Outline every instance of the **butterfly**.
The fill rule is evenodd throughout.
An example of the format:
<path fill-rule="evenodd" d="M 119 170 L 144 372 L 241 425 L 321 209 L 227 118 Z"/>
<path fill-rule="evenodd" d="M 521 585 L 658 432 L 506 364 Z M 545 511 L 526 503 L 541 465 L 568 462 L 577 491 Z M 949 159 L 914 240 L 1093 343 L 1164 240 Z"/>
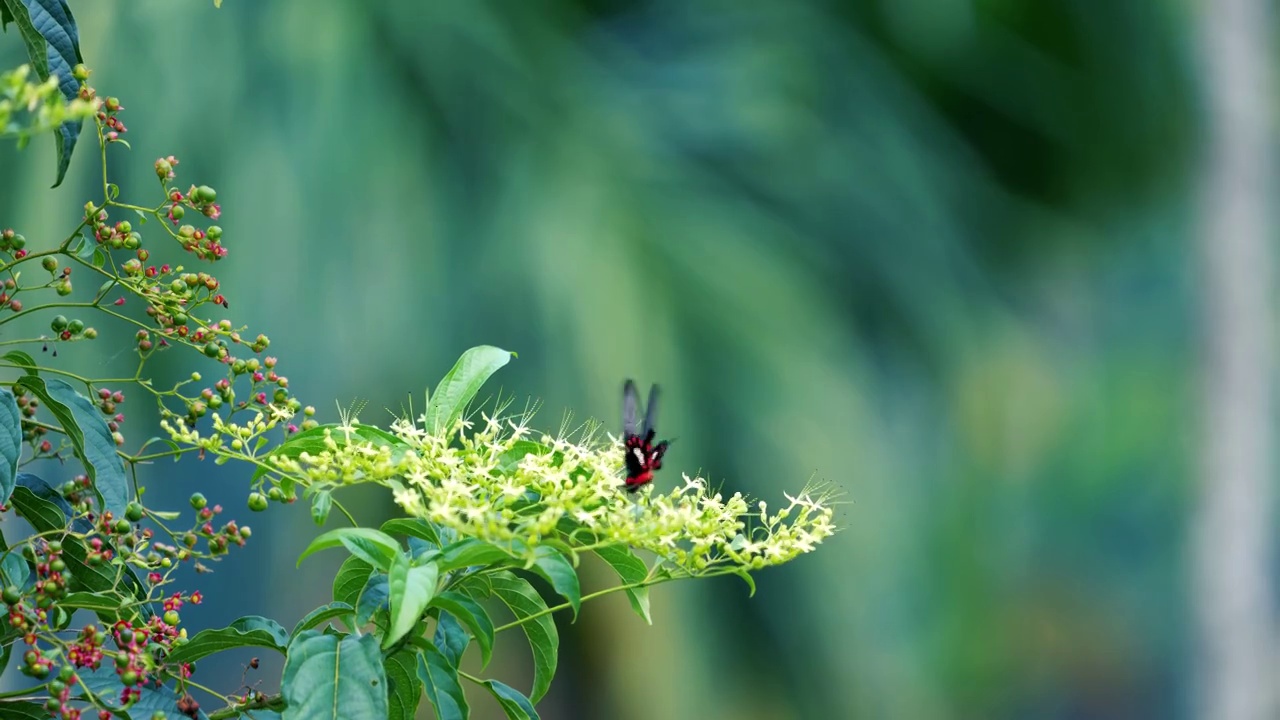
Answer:
<path fill-rule="evenodd" d="M 632 494 L 653 480 L 654 472 L 662 467 L 661 462 L 670 442 L 666 439 L 654 445 L 655 433 L 653 424 L 656 413 L 658 386 L 653 384 L 650 391 L 643 426 L 637 429 L 639 397 L 635 384 L 632 380 L 627 380 L 624 385 L 623 412 L 623 439 L 625 451 L 626 489 Z"/>

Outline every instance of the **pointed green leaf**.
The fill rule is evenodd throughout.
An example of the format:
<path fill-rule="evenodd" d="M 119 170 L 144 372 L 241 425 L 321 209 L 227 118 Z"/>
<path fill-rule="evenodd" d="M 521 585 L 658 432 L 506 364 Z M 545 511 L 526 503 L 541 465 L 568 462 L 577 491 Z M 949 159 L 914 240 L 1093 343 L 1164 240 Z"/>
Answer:
<path fill-rule="evenodd" d="M 469 707 L 458 680 L 457 668 L 449 663 L 448 659 L 433 645 L 424 645 L 419 649 L 417 674 L 428 697 L 435 709 L 438 720 L 466 720 L 469 716 Z"/>
<path fill-rule="evenodd" d="M 37 532 L 50 534 L 67 530 L 71 509 L 67 502 L 41 479 L 28 473 L 18 473 L 18 484 L 10 498 L 10 503 L 24 519 L 28 521 Z M 69 536 L 64 542 L 64 559 L 70 568 L 72 590 L 82 587 L 93 592 L 105 592 L 113 589 L 119 584 L 130 589 L 134 597 L 141 599 L 147 597 L 147 592 L 134 572 L 117 558 L 110 563 L 97 565 L 88 564 L 89 550 L 82 540 Z M 82 518 L 77 518 L 71 526 L 78 532 L 87 532 L 91 526 Z M 149 617 L 153 613 L 146 604 L 138 606 L 140 612 Z M 103 549 L 114 549 L 110 542 L 103 540 Z"/>
<path fill-rule="evenodd" d="M 449 590 L 441 593 L 432 599 L 431 605 L 440 608 L 463 624 L 475 638 L 481 651 L 482 669 L 489 664 L 494 640 L 494 627 L 491 619 L 482 606 L 470 597 L 460 592 Z"/>
<path fill-rule="evenodd" d="M 70 593 L 58 601 L 58 606 L 67 609 L 87 609 L 95 612 L 116 613 L 120 608 L 119 600 L 110 596 L 96 593 L 82 592 Z"/>
<path fill-rule="evenodd" d="M 99 408 L 85 396 L 80 394 L 68 383 L 58 378 L 45 379 L 27 374 L 14 383 L 28 390 L 42 401 L 66 432 L 76 455 L 84 464 L 102 509 L 111 511 L 116 517 L 123 517 L 130 493 L 123 462 L 118 454 L 114 439 Z"/>
<path fill-rule="evenodd" d="M 383 573 L 375 571 L 368 579 L 364 587 L 361 591 L 356 606 L 356 627 L 362 627 L 374 619 L 380 611 L 385 615 L 389 608 L 390 586 L 388 576 Z M 384 618 L 375 623 L 381 627 L 387 625 Z"/>
<path fill-rule="evenodd" d="M 300 634 L 288 647 L 281 688 L 287 707 L 282 714 L 282 720 L 386 720 L 388 713 L 388 684 L 377 640 L 373 635 L 351 635 L 340 637 L 309 629 Z"/>
<path fill-rule="evenodd" d="M 81 685 L 91 691 L 113 711 L 115 717 L 151 718 L 155 711 L 164 711 L 169 718 L 178 718 L 185 717 L 176 709 L 181 696 L 170 683 L 158 687 L 150 683 L 138 686 L 141 693 L 137 701 L 130 706 L 127 713 L 115 708 L 124 687 L 115 671 L 114 663 L 105 662 L 96 670 L 81 667 L 76 673 Z M 201 709 L 196 716 L 202 720 L 208 720 L 208 716 Z M 7 715 L 0 714 L 0 717 L 8 719 Z"/>
<path fill-rule="evenodd" d="M 389 684 L 388 697 L 388 720 L 414 720 L 422 694 L 422 687 L 417 675 L 417 652 L 410 648 L 405 648 L 384 660 L 384 669 Z"/>
<path fill-rule="evenodd" d="M 42 705 L 23 700 L 11 699 L 0 699 L 0 718 L 7 720 L 48 720 L 49 714 Z"/>
<path fill-rule="evenodd" d="M 533 587 L 526 580 L 506 571 L 491 574 L 490 579 L 493 592 L 506 604 L 518 621 L 533 617 L 521 625 L 528 639 L 534 658 L 534 678 L 531 699 L 535 703 L 543 697 L 549 687 L 557 666 L 559 641 L 557 629 L 545 603 Z"/>
<path fill-rule="evenodd" d="M 38 375 L 38 368 L 33 358 L 28 354 L 21 351 L 14 350 L 8 352 L 1 356 L 5 360 L 25 369 L 27 374 Z M 4 1 L 0 0 L 0 4 Z"/>
<path fill-rule="evenodd" d="M 643 561 L 639 558 L 625 545 L 618 544 L 599 548 L 595 552 L 615 570 L 624 584 L 632 584 L 642 582 L 648 578 L 649 571 Z M 652 625 L 648 587 L 629 588 L 626 593 L 634 611 L 650 625 Z"/>
<path fill-rule="evenodd" d="M 331 492 L 327 491 L 321 491 L 316 494 L 312 502 L 311 512 L 313 520 L 317 526 L 322 526 L 326 522 L 332 506 L 332 499 Z"/>
<path fill-rule="evenodd" d="M 357 557 L 352 556 L 347 558 L 340 567 L 333 583 L 333 598 L 335 603 L 344 603 L 354 608 L 359 599 L 361 593 L 373 571 L 372 566 Z"/>
<path fill-rule="evenodd" d="M 502 708 L 509 720 L 539 720 L 539 716 L 530 700 L 517 690 L 496 680 L 486 680 L 483 684 L 491 692 Z"/>
<path fill-rule="evenodd" d="M 509 362 L 514 353 L 491 346 L 479 346 L 467 350 L 440 382 L 429 400 L 424 414 L 426 430 L 436 433 L 449 431 L 460 417 L 486 380 L 495 372 Z"/>
<path fill-rule="evenodd" d="M 455 667 L 460 666 L 461 660 L 470 641 L 470 636 L 458 621 L 451 615 L 443 612 L 439 617 L 433 639 L 433 643 L 445 656 L 449 663 Z"/>
<path fill-rule="evenodd" d="M 372 528 L 351 527 L 334 529 L 315 538 L 300 556 L 297 562 L 299 566 L 304 559 L 315 552 L 343 545 L 353 554 L 373 566 L 385 572 L 390 566 L 393 559 L 400 554 L 401 549 L 399 544 L 393 537 Z"/>
<path fill-rule="evenodd" d="M 173 663 L 193 662 L 212 654 L 231 649 L 249 646 L 269 648 L 283 653 L 289 643 L 289 633 L 275 621 L 261 616 L 243 616 L 224 628 L 201 630 L 185 644 L 173 650 L 166 659 Z"/>
<path fill-rule="evenodd" d="M 388 534 L 419 538 L 437 547 L 441 545 L 440 539 L 433 525 L 428 521 L 418 518 L 396 518 L 387 521 L 381 527 L 381 531 Z"/>
<path fill-rule="evenodd" d="M 333 602 L 317 608 L 311 611 L 298 622 L 290 634 L 291 639 L 303 631 L 315 628 L 331 620 L 354 614 L 354 609 L 350 604 L 343 602 Z"/>
<path fill-rule="evenodd" d="M 0 580 L 4 587 L 15 586 L 21 589 L 26 587 L 33 582 L 31 569 L 27 562 L 17 551 L 6 553 L 0 563 Z"/>
<path fill-rule="evenodd" d="M 432 562 L 417 566 L 411 566 L 406 555 L 401 554 L 396 556 L 388 573 L 390 589 L 390 611 L 391 623 L 390 630 L 383 642 L 383 649 L 388 648 L 416 627 L 435 593 L 439 575 L 438 567 Z"/>
<path fill-rule="evenodd" d="M 57 75 L 60 93 L 68 101 L 78 98 L 79 84 L 72 75 L 72 68 L 83 61 L 80 51 L 77 26 L 65 0 L 0 0 L 4 8 L 0 21 L 15 22 L 25 43 L 31 64 L 42 81 L 53 75 Z M 81 121 L 65 122 L 55 130 L 55 146 L 57 159 L 55 188 L 62 183 L 82 125 Z"/>
<path fill-rule="evenodd" d="M 483 566 L 506 561 L 513 559 L 507 551 L 495 545 L 478 539 L 470 538 L 453 543 L 444 548 L 438 562 L 441 572 L 445 572 L 475 565 Z"/>
<path fill-rule="evenodd" d="M 550 547 L 543 545 L 535 549 L 535 563 L 530 569 L 550 583 L 555 591 L 566 599 L 571 605 L 576 620 L 581 601 L 580 583 L 576 572 L 564 554 Z"/>
<path fill-rule="evenodd" d="M 17 405 L 15 397 L 9 389 L 0 389 L 0 504 L 6 503 L 17 482 L 18 466 L 22 451 L 21 413 Z"/>
<path fill-rule="evenodd" d="M 551 448 L 541 443 L 529 440 L 518 440 L 512 444 L 510 449 L 503 453 L 499 458 L 498 469 L 506 474 L 514 471 L 525 457 L 532 454 L 537 455 L 542 455 L 554 452 Z"/>

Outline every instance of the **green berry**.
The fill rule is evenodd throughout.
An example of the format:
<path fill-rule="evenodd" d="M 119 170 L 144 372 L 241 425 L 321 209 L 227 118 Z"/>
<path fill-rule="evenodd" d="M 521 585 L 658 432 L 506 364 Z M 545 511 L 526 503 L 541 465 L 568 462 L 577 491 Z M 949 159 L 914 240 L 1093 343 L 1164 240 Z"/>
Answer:
<path fill-rule="evenodd" d="M 128 504 L 125 511 L 125 515 L 128 520 L 132 522 L 138 522 L 144 517 L 144 509 L 142 505 L 135 501 Z"/>
<path fill-rule="evenodd" d="M 56 272 L 58 266 L 58 262 L 56 258 L 49 256 L 51 257 L 45 257 L 42 261 L 42 267 L 47 271 L 51 273 Z"/>
<path fill-rule="evenodd" d="M 189 500 L 191 507 L 196 510 L 200 510 L 205 508 L 207 504 L 207 499 L 202 494 L 197 492 L 192 495 Z"/>
<path fill-rule="evenodd" d="M 2 598 L 4 603 L 10 606 L 18 604 L 21 600 L 22 595 L 19 589 L 15 586 L 9 586 L 3 589 Z"/>
<path fill-rule="evenodd" d="M 251 511 L 258 512 L 265 511 L 268 506 L 268 498 L 261 493 L 255 492 L 249 495 L 248 500 L 248 506 Z"/>
<path fill-rule="evenodd" d="M 57 315 L 51 320 L 50 327 L 54 332 L 59 333 L 68 327 L 68 319 L 63 315 Z"/>
<path fill-rule="evenodd" d="M 79 319 L 73 319 L 68 324 L 66 329 L 67 329 L 74 334 L 80 334 L 86 329 L 83 321 Z"/>

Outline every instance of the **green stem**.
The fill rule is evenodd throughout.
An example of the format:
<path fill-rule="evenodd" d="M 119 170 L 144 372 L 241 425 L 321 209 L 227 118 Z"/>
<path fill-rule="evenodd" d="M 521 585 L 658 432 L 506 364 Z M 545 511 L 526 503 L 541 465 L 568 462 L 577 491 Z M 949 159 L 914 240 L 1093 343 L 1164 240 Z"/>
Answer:
<path fill-rule="evenodd" d="M 580 602 L 584 603 L 592 599 L 620 591 L 652 586 L 667 582 L 676 578 L 660 578 L 658 579 L 647 579 L 643 581 L 616 586 L 585 595 L 580 597 Z M 566 602 L 523 617 L 509 623 L 494 628 L 494 633 L 496 634 L 505 630 L 517 627 L 536 619 L 572 607 L 572 603 Z"/>

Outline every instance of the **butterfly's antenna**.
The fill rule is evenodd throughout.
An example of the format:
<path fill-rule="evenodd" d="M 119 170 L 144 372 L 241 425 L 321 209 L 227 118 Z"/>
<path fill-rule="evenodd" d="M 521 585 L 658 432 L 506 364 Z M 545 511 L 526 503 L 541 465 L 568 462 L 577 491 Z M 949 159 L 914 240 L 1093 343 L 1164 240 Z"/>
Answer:
<path fill-rule="evenodd" d="M 628 379 L 624 385 L 623 424 L 623 430 L 625 435 L 637 435 L 638 395 L 635 384 L 632 380 Z"/>

